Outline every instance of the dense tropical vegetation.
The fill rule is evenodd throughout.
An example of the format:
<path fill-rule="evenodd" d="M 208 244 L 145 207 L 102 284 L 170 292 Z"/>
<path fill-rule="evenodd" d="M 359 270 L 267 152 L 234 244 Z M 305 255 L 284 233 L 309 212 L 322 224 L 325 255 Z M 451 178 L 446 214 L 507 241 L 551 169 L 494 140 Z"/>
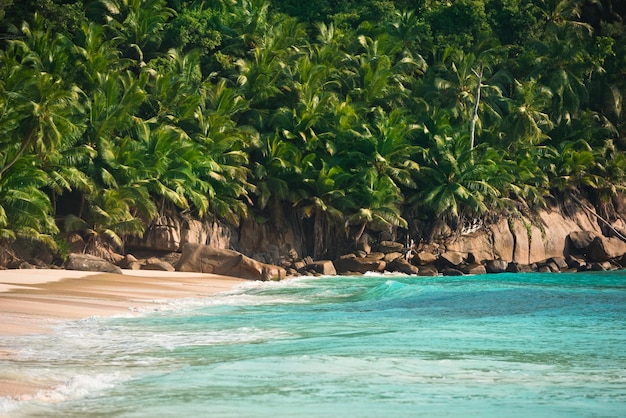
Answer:
<path fill-rule="evenodd" d="M 626 186 L 626 117 L 622 103 L 626 90 L 626 53 L 625 6 L 609 0 L 377 0 L 357 1 L 229 0 L 195 1 L 173 0 L 0 0 L 0 237 L 8 241 L 20 236 L 41 240 L 52 246 L 63 231 L 83 231 L 94 242 L 122 245 L 124 236 L 142 234 L 151 221 L 168 212 L 197 218 L 216 217 L 236 225 L 243 216 L 278 224 L 296 213 L 308 227 L 311 255 L 321 257 L 336 244 L 335 233 L 349 231 L 350 239 L 358 239 L 368 227 L 393 226 L 413 229 L 438 217 L 454 227 L 495 210 L 519 211 L 542 205 L 548 196 L 588 195 L 596 199 L 609 197 Z"/>

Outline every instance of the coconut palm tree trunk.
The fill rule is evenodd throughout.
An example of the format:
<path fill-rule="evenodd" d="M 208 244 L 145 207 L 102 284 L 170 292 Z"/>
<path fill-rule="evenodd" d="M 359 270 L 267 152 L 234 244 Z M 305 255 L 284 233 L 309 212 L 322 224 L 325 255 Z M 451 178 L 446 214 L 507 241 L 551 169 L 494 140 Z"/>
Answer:
<path fill-rule="evenodd" d="M 10 169 L 19 159 L 26 151 L 29 147 L 35 134 L 36 129 L 32 128 L 28 135 L 24 139 L 20 148 L 16 154 L 0 171 L 0 179 L 4 174 L 4 173 Z"/>
<path fill-rule="evenodd" d="M 475 129 L 476 123 L 478 119 L 478 113 L 480 101 L 481 91 L 481 86 L 483 74 L 483 64 L 481 60 L 478 71 L 472 70 L 477 78 L 476 95 L 472 118 L 470 122 L 470 149 L 474 149 L 475 139 Z"/>

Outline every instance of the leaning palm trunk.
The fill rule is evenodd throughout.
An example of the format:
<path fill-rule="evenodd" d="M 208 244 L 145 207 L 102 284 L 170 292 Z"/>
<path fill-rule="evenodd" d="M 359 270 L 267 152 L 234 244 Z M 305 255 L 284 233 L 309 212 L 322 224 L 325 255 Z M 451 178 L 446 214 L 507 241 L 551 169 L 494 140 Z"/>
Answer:
<path fill-rule="evenodd" d="M 475 135 L 476 123 L 478 119 L 478 112 L 480 103 L 481 91 L 481 87 L 483 72 L 483 65 L 481 61 L 479 67 L 478 73 L 474 70 L 471 71 L 476 75 L 477 79 L 476 95 L 475 100 L 475 105 L 473 110 L 473 114 L 470 123 L 470 150 L 473 150 L 475 145 Z"/>

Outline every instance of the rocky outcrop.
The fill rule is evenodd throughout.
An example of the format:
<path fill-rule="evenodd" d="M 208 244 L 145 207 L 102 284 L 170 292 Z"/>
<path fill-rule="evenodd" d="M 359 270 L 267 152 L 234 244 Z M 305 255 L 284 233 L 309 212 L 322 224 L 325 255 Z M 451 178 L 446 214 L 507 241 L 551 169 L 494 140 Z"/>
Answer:
<path fill-rule="evenodd" d="M 485 274 L 487 273 L 486 268 L 484 265 L 477 263 L 472 263 L 461 267 L 461 271 L 466 274 L 476 275 Z"/>
<path fill-rule="evenodd" d="M 595 238 L 599 235 L 598 234 L 590 231 L 572 231 L 568 236 L 568 242 L 572 251 L 582 253 L 587 250 L 587 249 Z"/>
<path fill-rule="evenodd" d="M 334 261 L 334 264 L 337 272 L 341 274 L 354 273 L 363 274 L 369 272 L 383 272 L 387 264 L 384 260 L 377 258 L 368 256 L 366 257 L 359 257 L 349 256 L 340 258 Z"/>
<path fill-rule="evenodd" d="M 121 274 L 122 272 L 121 268 L 104 259 L 88 254 L 70 254 L 64 266 L 65 269 L 72 270 L 99 272 L 103 272 Z"/>
<path fill-rule="evenodd" d="M 161 215 L 148 226 L 143 237 L 128 237 L 126 247 L 133 250 L 163 252 L 181 251 L 183 246 L 188 243 L 210 245 L 215 248 L 231 248 L 237 246 L 238 236 L 234 228 L 214 220 L 198 220 L 170 215 Z"/>
<path fill-rule="evenodd" d="M 377 244 L 375 248 L 377 252 L 381 252 L 385 254 L 392 253 L 400 253 L 404 250 L 404 245 L 401 243 L 396 242 L 392 241 L 381 241 L 381 242 Z"/>
<path fill-rule="evenodd" d="M 337 273 L 334 263 L 330 260 L 321 260 L 315 261 L 310 263 L 306 265 L 307 269 L 311 270 L 322 275 L 336 275 Z"/>
<path fill-rule="evenodd" d="M 156 257 L 151 257 L 146 260 L 145 264 L 141 265 L 141 270 L 148 270 L 161 271 L 174 272 L 176 268 L 169 263 Z"/>
<path fill-rule="evenodd" d="M 180 258 L 176 266 L 176 271 L 191 272 L 196 272 L 225 275 L 251 280 L 280 280 L 286 277 L 286 272 L 284 268 L 278 266 L 262 263 L 233 250 L 213 248 L 207 245 L 188 243 L 183 246 L 182 253 Z"/>
<path fill-rule="evenodd" d="M 521 216 L 501 218 L 497 221 L 477 231 L 447 239 L 445 243 L 446 250 L 474 254 L 476 262 L 483 262 L 489 260 L 501 260 L 529 265 L 554 257 L 564 257 L 570 252 L 569 247 L 572 243 L 569 237 L 573 232 L 580 235 L 571 235 L 576 241 L 578 245 L 586 246 L 577 242 L 587 236 L 595 236 L 602 235 L 601 229 L 594 217 L 587 211 L 578 207 L 569 209 L 569 215 L 556 208 L 551 208 L 539 211 L 535 219 L 531 219 Z"/>
<path fill-rule="evenodd" d="M 457 267 L 461 265 L 467 260 L 468 254 L 455 251 L 446 251 L 440 255 L 439 259 L 443 267 Z"/>
<path fill-rule="evenodd" d="M 410 275 L 415 275 L 419 273 L 419 268 L 413 265 L 407 260 L 403 258 L 397 258 L 390 262 L 387 267 L 389 271 L 398 272 Z"/>
<path fill-rule="evenodd" d="M 613 237 L 596 236 L 589 245 L 586 251 L 589 258 L 594 261 L 606 261 L 622 257 L 626 252 L 626 243 L 619 238 Z"/>
<path fill-rule="evenodd" d="M 488 261 L 487 261 L 485 266 L 487 273 L 501 273 L 506 272 L 509 264 L 510 263 L 504 260 L 490 260 Z"/>
<path fill-rule="evenodd" d="M 421 250 L 416 253 L 416 254 L 414 258 L 415 263 L 420 266 L 429 265 L 434 263 L 439 259 L 438 255 L 428 251 Z"/>

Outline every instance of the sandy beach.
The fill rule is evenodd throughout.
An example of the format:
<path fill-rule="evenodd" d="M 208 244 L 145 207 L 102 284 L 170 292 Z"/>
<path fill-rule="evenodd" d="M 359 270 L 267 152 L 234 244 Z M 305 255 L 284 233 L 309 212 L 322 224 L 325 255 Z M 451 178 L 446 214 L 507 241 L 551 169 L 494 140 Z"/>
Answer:
<path fill-rule="evenodd" d="M 109 316 L 132 313 L 134 310 L 160 304 L 172 299 L 201 297 L 226 291 L 245 281 L 232 277 L 198 273 L 123 270 L 123 274 L 110 274 L 63 270 L 0 270 L 0 358 L 6 360 L 11 358 L 12 354 L 1 341 L 7 336 L 33 334 L 49 332 L 53 325 L 63 321 L 80 319 L 95 316 Z M 0 373 L 0 397 L 25 398 L 45 388 L 36 383 L 25 381 Z"/>

